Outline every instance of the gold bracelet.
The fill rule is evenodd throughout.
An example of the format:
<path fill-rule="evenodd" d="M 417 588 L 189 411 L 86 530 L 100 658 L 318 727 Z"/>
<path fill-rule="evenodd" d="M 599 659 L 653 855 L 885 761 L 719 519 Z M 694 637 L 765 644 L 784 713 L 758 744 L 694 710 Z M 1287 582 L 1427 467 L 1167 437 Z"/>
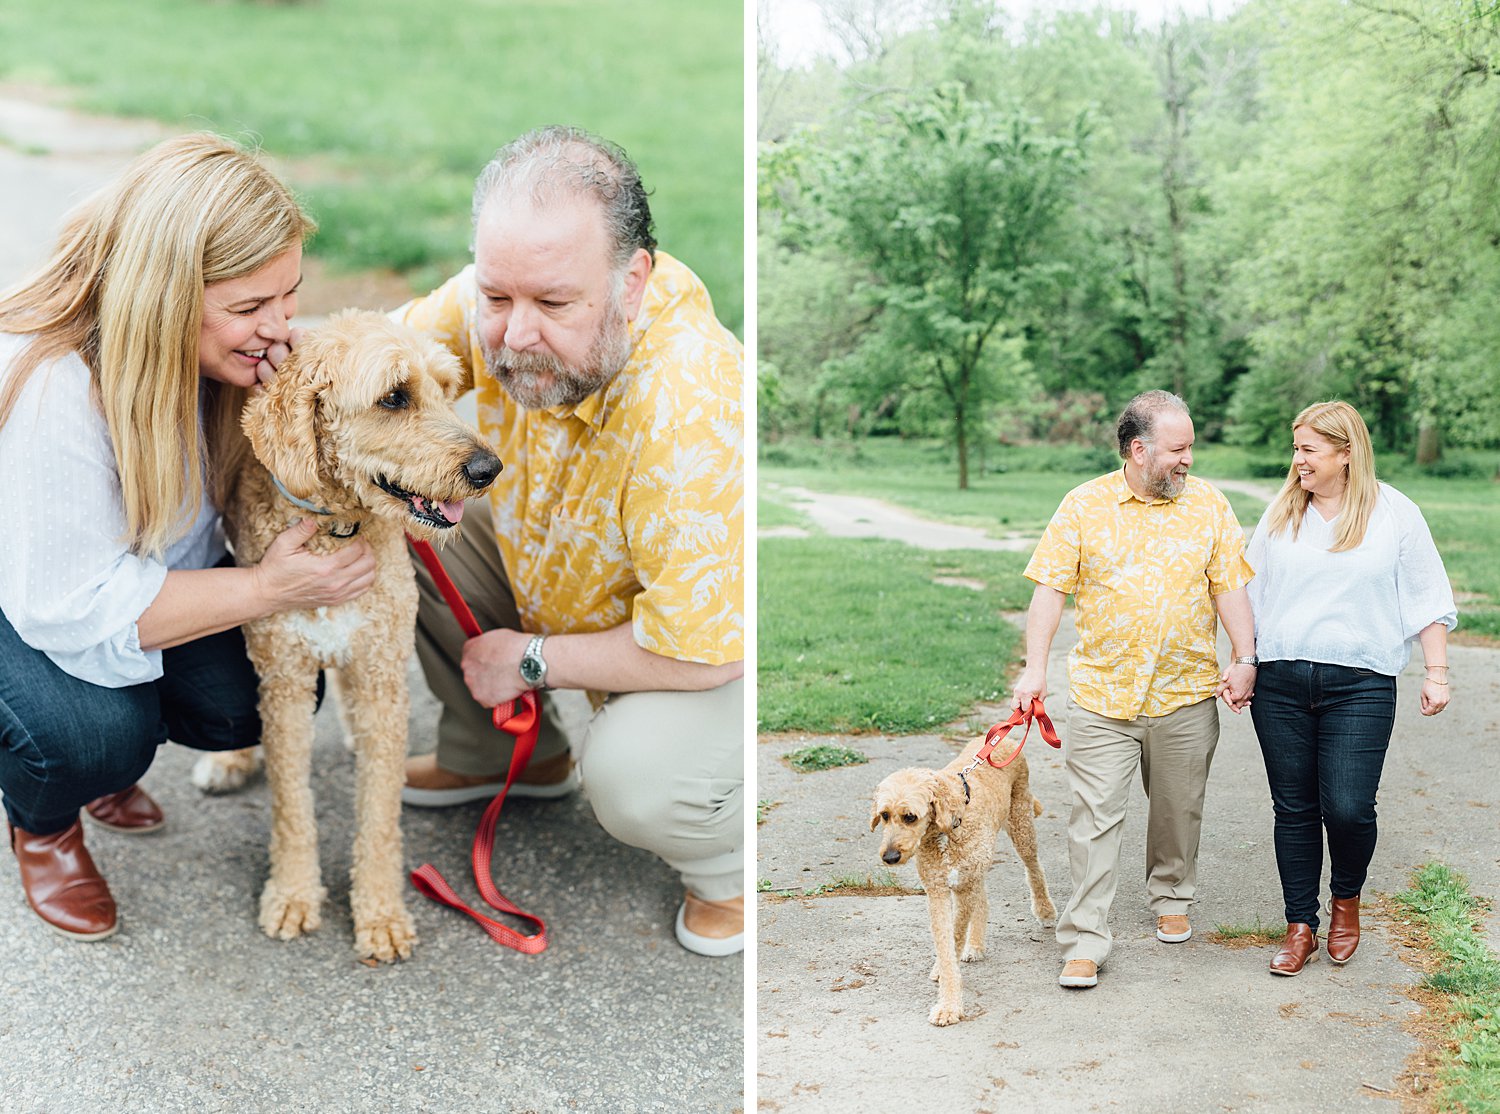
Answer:
<path fill-rule="evenodd" d="M 1423 678 L 1426 682 L 1434 684 L 1448 688 L 1449 682 L 1445 681 L 1440 681 L 1429 677 Z"/>
<path fill-rule="evenodd" d="M 1432 665 L 1424 665 L 1424 669 L 1441 669 L 1446 670 L 1450 667 L 1446 664 L 1434 664 Z"/>

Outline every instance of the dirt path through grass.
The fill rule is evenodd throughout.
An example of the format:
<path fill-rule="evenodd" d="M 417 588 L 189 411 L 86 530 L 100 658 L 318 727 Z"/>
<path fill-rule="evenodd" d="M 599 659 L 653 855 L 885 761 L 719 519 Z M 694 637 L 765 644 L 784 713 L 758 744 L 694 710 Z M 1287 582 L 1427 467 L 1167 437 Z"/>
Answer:
<path fill-rule="evenodd" d="M 978 528 L 942 522 L 878 498 L 816 491 L 797 486 L 778 486 L 778 493 L 788 497 L 791 508 L 806 516 L 818 530 L 832 537 L 869 537 L 900 541 L 924 549 L 970 549 L 1025 552 L 1034 546 L 1038 535 L 1017 533 L 997 539 Z M 1268 502 L 1275 496 L 1276 488 L 1256 481 L 1211 479 L 1207 481 L 1222 489 L 1244 494 Z M 776 526 L 759 531 L 761 537 L 804 537 L 809 532 L 797 526 Z"/>

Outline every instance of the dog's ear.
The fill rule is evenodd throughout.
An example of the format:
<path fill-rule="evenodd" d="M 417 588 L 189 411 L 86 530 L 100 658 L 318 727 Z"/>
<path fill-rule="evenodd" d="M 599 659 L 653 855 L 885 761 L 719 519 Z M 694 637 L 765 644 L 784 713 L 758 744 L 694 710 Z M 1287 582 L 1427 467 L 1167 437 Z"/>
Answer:
<path fill-rule="evenodd" d="M 935 772 L 931 777 L 930 787 L 934 825 L 942 832 L 951 833 L 961 826 L 966 803 L 961 783 L 955 775 L 947 775 Z"/>
<path fill-rule="evenodd" d="M 296 497 L 308 499 L 322 487 L 319 464 L 319 395 L 327 387 L 329 379 L 318 356 L 318 345 L 315 337 L 309 336 L 282 363 L 273 382 L 254 394 L 244 409 L 242 425 L 257 458 Z"/>
<path fill-rule="evenodd" d="M 441 388 L 445 399 L 451 403 L 465 390 L 463 369 L 458 360 L 449 350 L 433 342 L 432 347 L 432 357 L 427 364 L 428 371 Z"/>
<path fill-rule="evenodd" d="M 881 807 L 879 798 L 877 796 L 872 802 L 870 821 L 870 830 L 873 831 L 877 829 L 881 822 L 880 811 Z"/>

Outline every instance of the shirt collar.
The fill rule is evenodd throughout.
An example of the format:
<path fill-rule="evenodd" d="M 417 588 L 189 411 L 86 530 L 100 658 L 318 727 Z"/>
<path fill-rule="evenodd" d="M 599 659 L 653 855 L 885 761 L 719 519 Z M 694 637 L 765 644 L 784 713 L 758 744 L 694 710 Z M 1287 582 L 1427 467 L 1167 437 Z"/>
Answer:
<path fill-rule="evenodd" d="M 573 406 L 560 406 L 548 408 L 548 412 L 561 419 L 575 418 L 597 431 L 602 430 L 610 414 L 616 409 L 636 374 L 636 359 L 641 337 L 638 331 L 634 338 L 631 353 L 625 365 L 608 384 Z"/>

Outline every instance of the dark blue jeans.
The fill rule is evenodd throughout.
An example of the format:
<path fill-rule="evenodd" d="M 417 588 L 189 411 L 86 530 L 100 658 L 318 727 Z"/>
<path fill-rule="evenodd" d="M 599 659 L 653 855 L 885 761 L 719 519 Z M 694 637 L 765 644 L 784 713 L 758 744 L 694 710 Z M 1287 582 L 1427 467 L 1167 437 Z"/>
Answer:
<path fill-rule="evenodd" d="M 0 613 L 0 789 L 11 824 L 34 834 L 49 834 L 70 827 L 84 803 L 128 787 L 145 775 L 161 743 L 168 739 L 201 750 L 238 749 L 260 742 L 256 677 L 238 627 L 163 651 L 164 676 L 154 682 L 112 689 L 82 681 L 62 671 L 45 654 L 26 645 Z"/>
<path fill-rule="evenodd" d="M 1376 796 L 1395 716 L 1395 677 L 1349 667 L 1303 661 L 1266 661 L 1259 668 L 1250 710 L 1265 762 L 1275 816 L 1274 843 L 1288 923 L 1305 923 L 1317 932 L 1324 830 L 1330 857 L 1332 897 L 1346 899 L 1361 893 L 1377 839 Z"/>

